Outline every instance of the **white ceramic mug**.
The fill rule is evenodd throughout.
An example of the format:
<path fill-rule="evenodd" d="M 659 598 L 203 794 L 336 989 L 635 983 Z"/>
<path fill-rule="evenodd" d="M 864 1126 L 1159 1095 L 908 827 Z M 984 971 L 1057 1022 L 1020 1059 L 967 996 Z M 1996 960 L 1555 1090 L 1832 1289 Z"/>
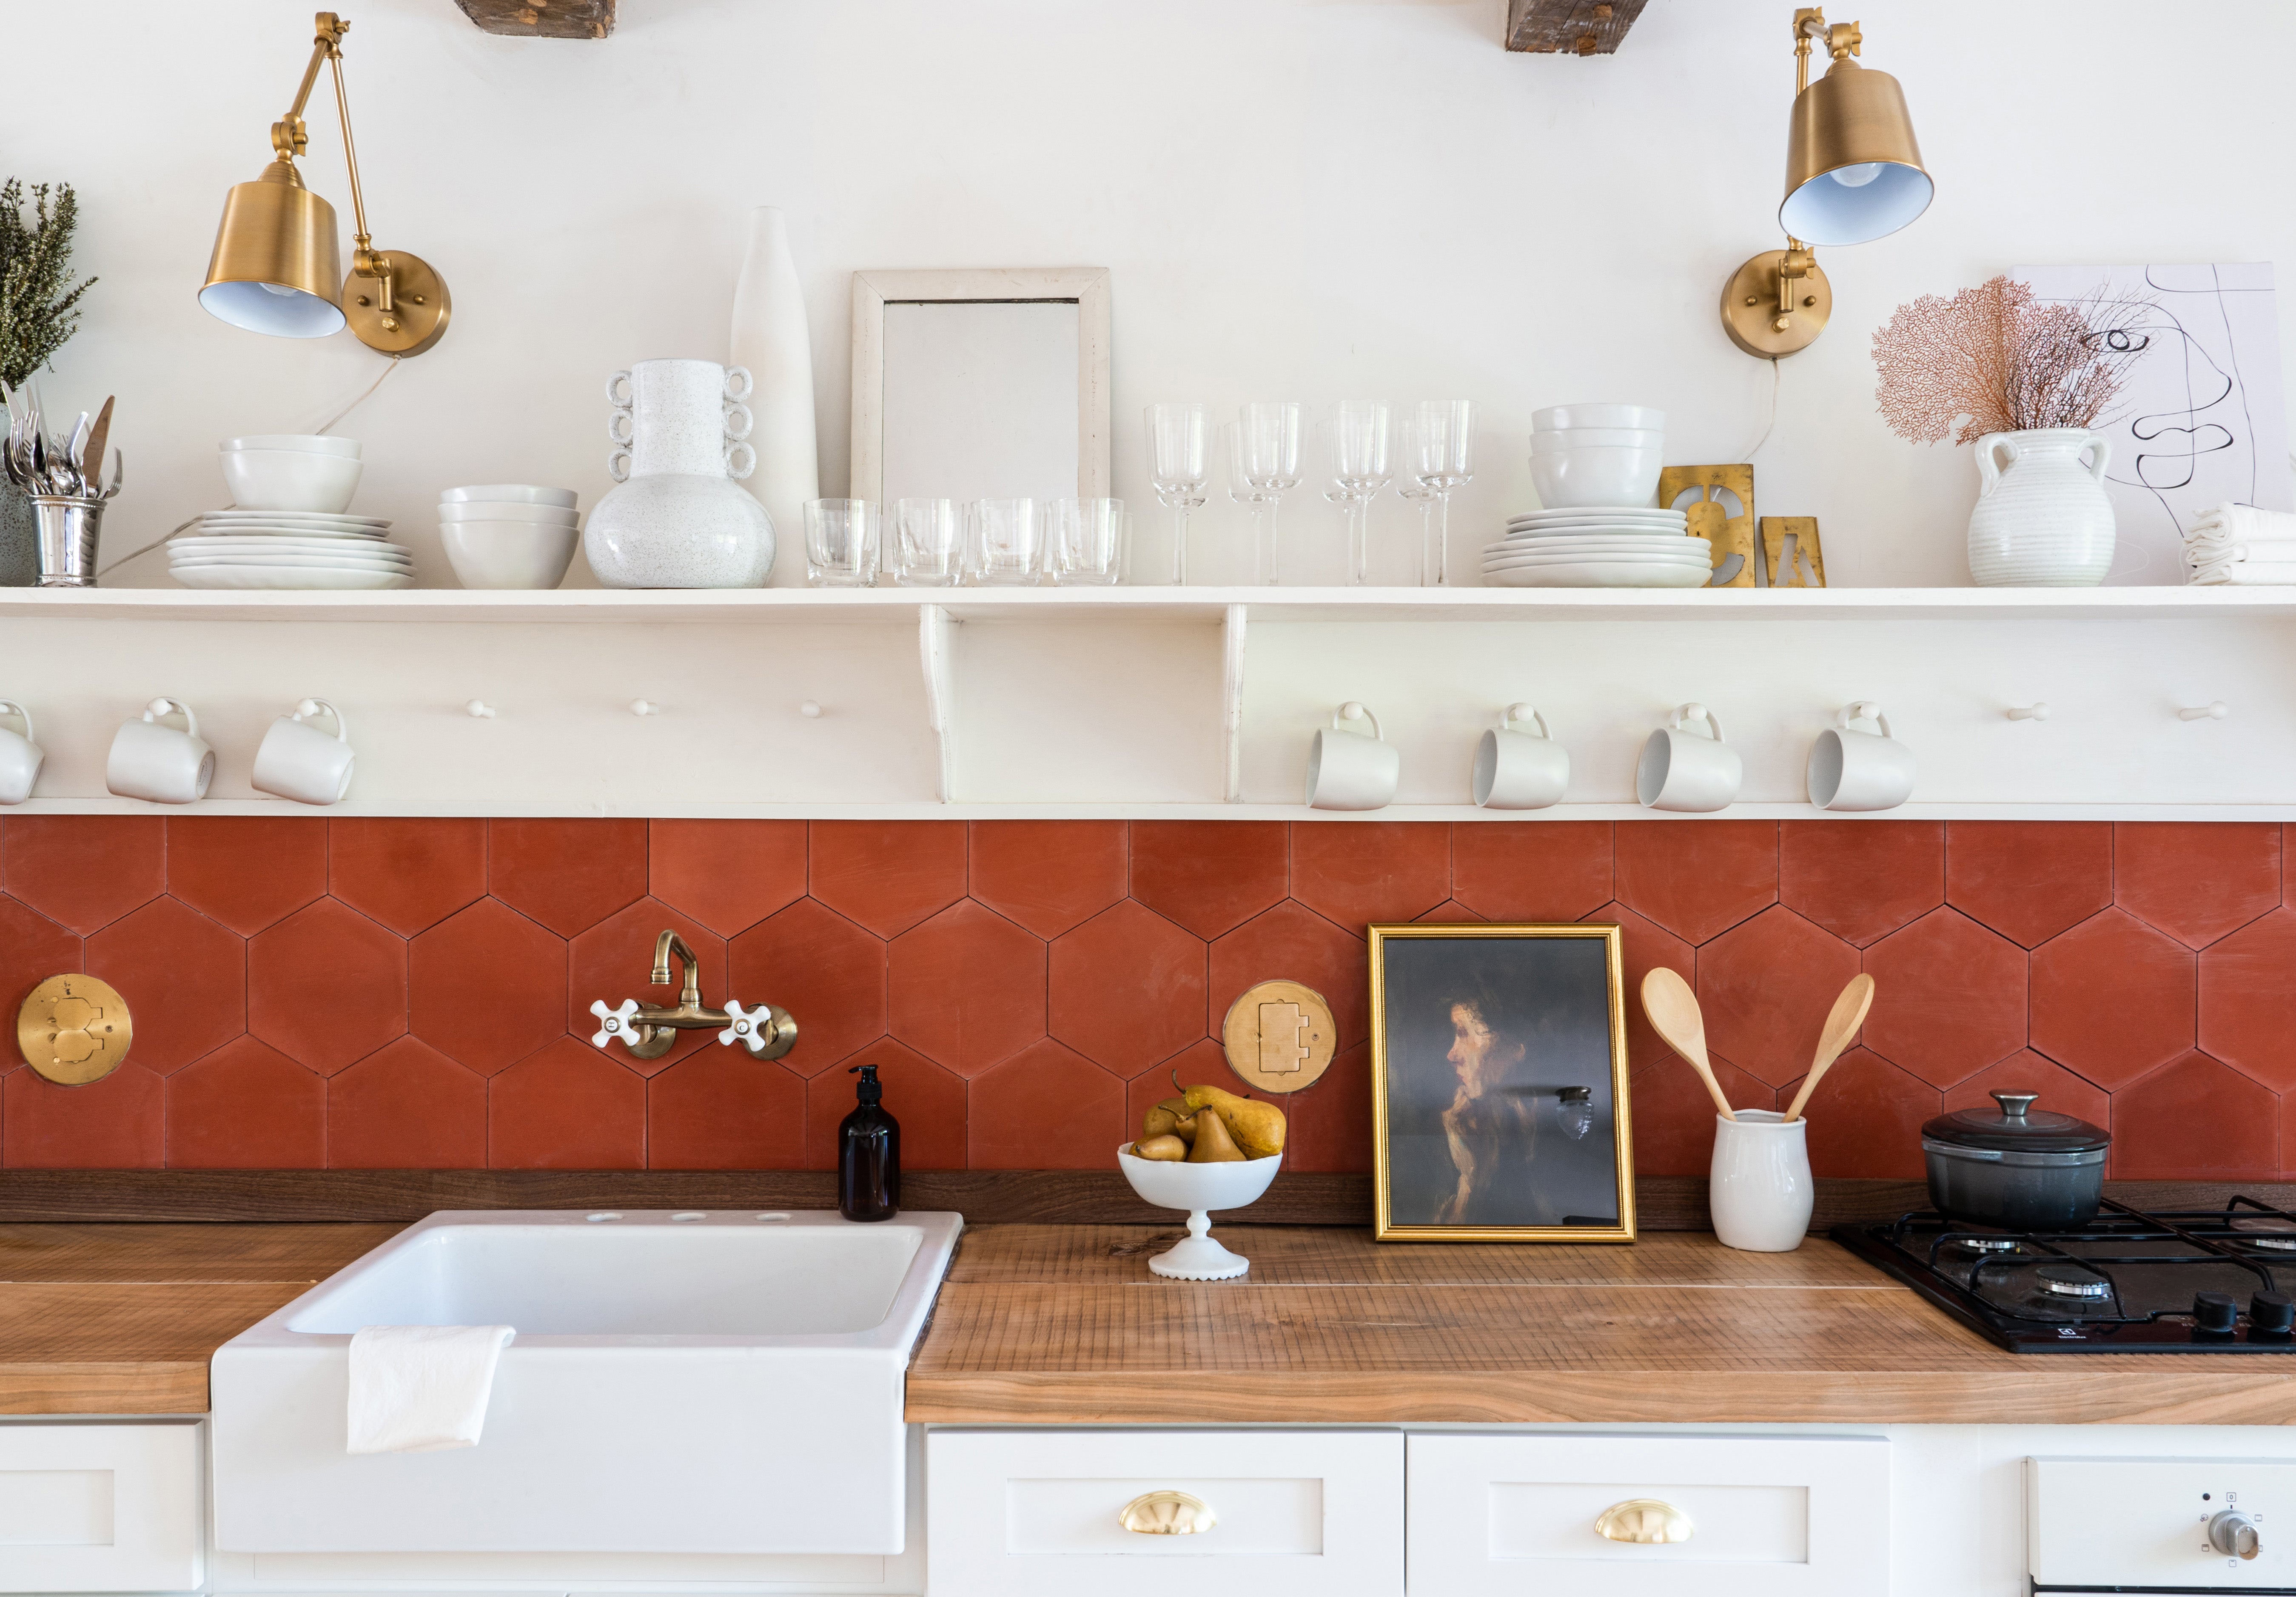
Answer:
<path fill-rule="evenodd" d="M 1737 752 L 1726 744 L 1718 719 L 1702 705 L 1685 702 L 1671 714 L 1667 726 L 1651 733 L 1637 764 L 1636 799 L 1646 807 L 1677 812 L 1702 813 L 1721 810 L 1735 799 L 1742 777 L 1742 763 Z M 1710 730 L 1710 737 L 1697 736 L 1684 729 L 1692 720 L 1702 720 Z"/>
<path fill-rule="evenodd" d="M 188 704 L 163 697 L 151 701 L 140 718 L 123 723 L 111 745 L 106 766 L 106 787 L 115 795 L 168 804 L 191 804 L 207 795 L 216 762 L 212 748 L 199 735 L 196 717 Z M 182 731 L 163 724 L 161 717 L 180 713 L 185 724 Z"/>
<path fill-rule="evenodd" d="M 352 779 L 356 756 L 348 742 L 348 725 L 339 709 L 327 700 L 302 699 L 292 716 L 276 717 L 264 737 L 255 758 L 250 782 L 257 790 L 309 805 L 332 805 L 346 796 Z M 332 736 L 305 720 L 324 712 L 332 717 L 337 730 Z"/>
<path fill-rule="evenodd" d="M 1807 767 L 1808 800 L 1818 808 L 1835 811 L 1869 811 L 1893 808 L 1910 798 L 1916 766 L 1911 750 L 1893 738 L 1888 720 L 1875 703 L 1862 700 L 1841 708 L 1833 726 L 1822 731 L 1811 748 Z M 1879 734 L 1855 730 L 1852 722 L 1869 719 L 1879 727 Z"/>
<path fill-rule="evenodd" d="M 1570 761 L 1567 750 L 1555 741 L 1539 712 L 1531 704 L 1517 703 L 1505 708 L 1497 728 L 1483 733 L 1473 761 L 1472 796 L 1478 807 L 1510 810 L 1543 808 L 1562 799 L 1569 781 Z M 1531 720 L 1539 729 L 1537 736 L 1513 730 L 1512 722 Z"/>
<path fill-rule="evenodd" d="M 1734 1122 L 1716 1115 L 1716 1135 L 1710 1175 L 1710 1211 L 1716 1236 L 1724 1245 L 1743 1250 L 1777 1252 L 1795 1250 L 1806 1235 L 1814 1204 L 1814 1185 L 1807 1151 L 1807 1119 L 1784 1123 L 1779 1111 L 1742 1110 Z"/>
<path fill-rule="evenodd" d="M 1384 742 L 1377 718 L 1362 704 L 1349 701 L 1334 712 L 1331 727 L 1316 731 L 1312 741 L 1306 781 L 1306 802 L 1309 807 L 1327 810 L 1358 811 L 1382 808 L 1394 799 L 1399 778 L 1399 751 Z M 1345 720 L 1368 720 L 1372 729 L 1369 737 L 1341 730 Z"/>
<path fill-rule="evenodd" d="M 0 805 L 21 804 L 29 797 L 44 759 L 44 752 L 34 741 L 34 725 L 28 708 L 13 701 L 0 700 L 0 716 L 12 715 L 22 720 L 23 731 L 20 734 L 0 727 Z"/>

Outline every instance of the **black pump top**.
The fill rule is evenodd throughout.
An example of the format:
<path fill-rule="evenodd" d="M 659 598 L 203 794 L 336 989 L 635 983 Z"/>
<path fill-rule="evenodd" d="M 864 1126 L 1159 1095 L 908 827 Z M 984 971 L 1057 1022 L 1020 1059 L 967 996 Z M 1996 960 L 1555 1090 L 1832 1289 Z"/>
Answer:
<path fill-rule="evenodd" d="M 864 1105 L 874 1105 L 882 1102 L 882 1087 L 877 1075 L 878 1066 L 874 1064 L 864 1064 L 849 1069 L 849 1073 L 857 1073 L 862 1077 L 857 1085 L 857 1102 Z"/>

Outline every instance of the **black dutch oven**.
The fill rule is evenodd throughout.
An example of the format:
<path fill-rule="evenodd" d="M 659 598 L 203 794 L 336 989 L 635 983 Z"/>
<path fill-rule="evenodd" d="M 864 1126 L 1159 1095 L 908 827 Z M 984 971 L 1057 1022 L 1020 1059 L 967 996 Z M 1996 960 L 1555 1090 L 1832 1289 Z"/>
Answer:
<path fill-rule="evenodd" d="M 1940 1214 L 1966 1223 L 2022 1231 L 2077 1226 L 2094 1216 L 2100 1206 L 2110 1133 L 2070 1115 L 2031 1110 L 2037 1093 L 1993 1092 L 1998 1110 L 1964 1110 L 1942 1115 L 1924 1124 L 1922 1134 L 1930 1200 Z"/>

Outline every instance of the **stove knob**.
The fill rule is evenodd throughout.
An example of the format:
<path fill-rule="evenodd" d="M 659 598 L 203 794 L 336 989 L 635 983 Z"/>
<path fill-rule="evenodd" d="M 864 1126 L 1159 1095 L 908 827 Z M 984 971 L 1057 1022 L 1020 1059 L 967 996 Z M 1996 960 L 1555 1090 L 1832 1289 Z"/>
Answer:
<path fill-rule="evenodd" d="M 2259 1534 L 2254 1523 L 2245 1514 L 2227 1509 L 2215 1515 L 2209 1522 L 2209 1537 L 2211 1547 L 2218 1552 L 2251 1561 L 2258 1556 L 2260 1545 Z"/>
<path fill-rule="evenodd" d="M 2296 1331 L 2296 1302 L 2285 1295 L 2271 1292 L 2258 1292 L 2251 1298 L 2250 1317 L 2252 1334 L 2287 1337 Z"/>
<path fill-rule="evenodd" d="M 2193 1311 L 2196 1330 L 2204 1332 L 2222 1334 L 2234 1331 L 2237 1322 L 2237 1306 L 2235 1298 L 2228 1293 L 2202 1291 L 2195 1295 Z"/>

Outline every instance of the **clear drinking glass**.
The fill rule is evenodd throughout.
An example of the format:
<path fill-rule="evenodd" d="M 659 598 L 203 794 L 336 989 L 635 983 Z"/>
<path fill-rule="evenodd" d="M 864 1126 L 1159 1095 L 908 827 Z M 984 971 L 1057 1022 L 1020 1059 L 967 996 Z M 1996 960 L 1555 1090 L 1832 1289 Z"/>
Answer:
<path fill-rule="evenodd" d="M 965 569 L 974 583 L 985 586 L 1026 586 L 1038 584 L 1045 568 L 1043 526 L 1039 503 L 1032 498 L 996 498 L 972 501 L 966 532 Z"/>
<path fill-rule="evenodd" d="M 816 499 L 804 504 L 808 582 L 813 586 L 874 586 L 878 570 L 882 525 L 882 508 L 874 502 L 844 499 Z"/>
<path fill-rule="evenodd" d="M 1298 487 L 1301 479 L 1300 454 L 1303 407 L 1299 402 L 1246 402 L 1231 432 L 1232 496 L 1251 506 L 1255 522 L 1256 581 L 1271 586 L 1280 581 L 1275 520 L 1281 495 Z"/>
<path fill-rule="evenodd" d="M 1122 581 L 1124 535 L 1127 520 L 1123 501 L 1108 498 L 1063 498 L 1046 502 L 1045 540 L 1054 583 L 1065 585 L 1112 585 Z"/>
<path fill-rule="evenodd" d="M 1192 512 L 1205 504 L 1208 476 L 1206 452 L 1208 425 L 1206 406 L 1199 402 L 1151 404 L 1145 410 L 1152 483 L 1160 503 L 1172 512 L 1172 583 L 1177 586 L 1186 582 L 1188 520 Z"/>
<path fill-rule="evenodd" d="M 1328 428 L 1335 495 L 1346 515 L 1349 536 L 1349 580 L 1358 586 L 1366 583 L 1369 561 L 1369 503 L 1393 477 L 1390 449 L 1390 409 L 1384 403 L 1366 400 L 1341 400 L 1334 405 Z"/>
<path fill-rule="evenodd" d="M 1472 401 L 1421 401 L 1416 409 L 1405 469 L 1432 501 L 1422 551 L 1422 586 L 1447 586 L 1447 507 L 1450 492 L 1472 479 L 1473 444 Z"/>
<path fill-rule="evenodd" d="M 902 498 L 892 506 L 890 550 L 894 578 L 898 586 L 947 586 L 955 584 L 962 568 L 964 519 L 959 503 L 949 499 Z"/>

